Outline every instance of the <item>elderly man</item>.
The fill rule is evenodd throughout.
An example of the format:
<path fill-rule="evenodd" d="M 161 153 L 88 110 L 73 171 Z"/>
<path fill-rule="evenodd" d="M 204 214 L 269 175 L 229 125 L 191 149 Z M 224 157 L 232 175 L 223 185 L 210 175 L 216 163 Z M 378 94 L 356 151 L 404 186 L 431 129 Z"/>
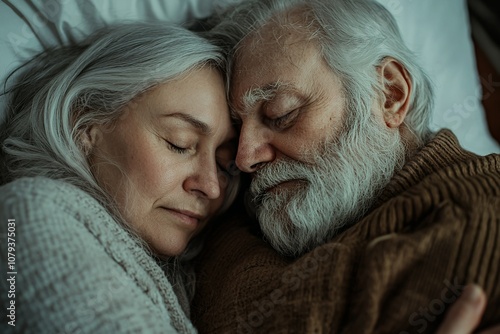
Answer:
<path fill-rule="evenodd" d="M 261 227 L 258 232 L 238 214 L 217 228 L 200 260 L 198 288 L 193 317 L 198 327 L 209 332 L 243 332 L 414 333 L 433 332 L 441 322 L 448 307 L 461 292 L 465 284 L 474 282 L 485 288 L 489 301 L 480 329 L 500 320 L 500 156 L 480 157 L 463 150 L 452 133 L 446 130 L 433 135 L 428 127 L 432 103 L 432 89 L 429 81 L 401 39 L 393 18 L 382 6 L 370 0 L 275 0 L 244 3 L 226 15 L 213 31 L 228 49 L 231 62 L 230 81 L 230 100 L 235 119 L 240 122 L 240 139 L 236 163 L 241 170 L 252 174 L 249 202 Z M 270 246 L 262 241 L 260 230 Z"/>

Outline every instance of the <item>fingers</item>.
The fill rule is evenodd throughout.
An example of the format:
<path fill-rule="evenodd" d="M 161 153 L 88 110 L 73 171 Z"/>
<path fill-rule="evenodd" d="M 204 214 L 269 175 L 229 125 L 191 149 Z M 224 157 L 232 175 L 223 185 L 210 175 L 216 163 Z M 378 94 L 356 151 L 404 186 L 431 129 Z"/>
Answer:
<path fill-rule="evenodd" d="M 472 284 L 466 286 L 462 294 L 452 307 L 449 310 L 443 322 L 439 328 L 437 334 L 471 334 L 480 322 L 486 306 L 486 296 L 483 290 L 479 286 Z M 484 332 L 487 334 L 497 334 L 497 332 Z"/>

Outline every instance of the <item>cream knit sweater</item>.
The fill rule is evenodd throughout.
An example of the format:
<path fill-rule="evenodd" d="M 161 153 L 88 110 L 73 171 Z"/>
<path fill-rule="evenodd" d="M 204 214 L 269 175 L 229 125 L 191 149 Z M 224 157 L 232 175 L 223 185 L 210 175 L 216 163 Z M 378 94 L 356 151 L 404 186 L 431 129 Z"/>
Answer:
<path fill-rule="evenodd" d="M 180 304 L 173 287 L 158 264 L 107 212 L 95 199 L 76 187 L 66 183 L 45 178 L 38 177 L 20 179 L 0 187 L 0 221 L 2 290 L 1 295 L 2 306 L 0 332 L 33 333 L 191 333 L 196 332 Z M 9 219 L 16 222 L 9 227 L 15 226 L 15 262 L 13 270 L 8 267 L 7 247 Z M 6 309 L 11 303 L 15 302 L 15 327 L 7 324 L 12 318 L 5 317 Z M 15 276 L 15 298 L 4 289 L 12 290 L 11 281 L 5 286 L 6 279 Z M 5 276 L 11 270 L 18 273 Z"/>

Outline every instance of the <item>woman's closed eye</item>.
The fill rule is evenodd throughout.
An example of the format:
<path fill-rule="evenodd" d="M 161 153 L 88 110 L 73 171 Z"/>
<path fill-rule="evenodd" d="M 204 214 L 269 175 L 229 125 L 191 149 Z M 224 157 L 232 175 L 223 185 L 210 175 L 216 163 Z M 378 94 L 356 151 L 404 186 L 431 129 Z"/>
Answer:
<path fill-rule="evenodd" d="M 169 149 L 176 153 L 182 154 L 186 154 L 188 152 L 189 148 L 187 147 L 183 147 L 175 144 L 167 140 L 166 141 L 167 145 Z"/>

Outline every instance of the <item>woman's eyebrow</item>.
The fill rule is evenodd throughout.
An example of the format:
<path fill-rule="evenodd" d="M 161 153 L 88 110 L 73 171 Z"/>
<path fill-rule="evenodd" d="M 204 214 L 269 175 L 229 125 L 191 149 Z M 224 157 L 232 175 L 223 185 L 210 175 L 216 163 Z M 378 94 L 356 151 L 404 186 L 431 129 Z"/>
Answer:
<path fill-rule="evenodd" d="M 160 115 L 163 117 L 172 117 L 177 118 L 184 121 L 188 123 L 193 127 L 204 135 L 209 135 L 212 131 L 212 130 L 209 125 L 195 118 L 190 115 L 180 112 L 175 112 L 177 113 L 165 114 Z"/>

